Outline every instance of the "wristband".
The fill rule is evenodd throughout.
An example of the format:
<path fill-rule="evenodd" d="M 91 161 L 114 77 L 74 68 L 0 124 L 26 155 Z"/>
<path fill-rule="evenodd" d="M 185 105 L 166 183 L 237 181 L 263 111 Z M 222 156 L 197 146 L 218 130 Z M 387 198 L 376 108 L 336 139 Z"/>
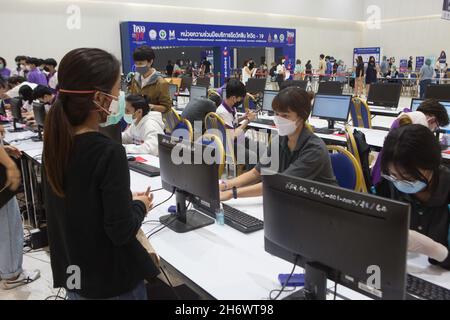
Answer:
<path fill-rule="evenodd" d="M 238 196 L 237 187 L 233 187 L 232 191 L 233 193 L 233 199 L 238 199 Z"/>

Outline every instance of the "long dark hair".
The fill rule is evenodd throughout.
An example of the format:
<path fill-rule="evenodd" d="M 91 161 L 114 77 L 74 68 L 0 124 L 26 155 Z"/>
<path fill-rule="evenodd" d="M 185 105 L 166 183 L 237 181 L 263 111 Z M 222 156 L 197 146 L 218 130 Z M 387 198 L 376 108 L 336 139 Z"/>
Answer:
<path fill-rule="evenodd" d="M 389 174 L 389 165 L 393 165 L 399 173 L 402 173 L 401 179 L 411 178 L 425 182 L 429 182 L 421 173 L 419 169 L 425 170 L 429 170 L 433 172 L 433 176 L 429 190 L 433 191 L 437 185 L 439 180 L 439 171 L 442 159 L 440 146 L 435 136 L 426 126 L 412 124 L 393 130 L 387 137 L 384 144 L 381 162 L 381 169 L 384 174 Z"/>
<path fill-rule="evenodd" d="M 96 107 L 93 102 L 95 93 L 79 94 L 72 94 L 59 92 L 56 100 L 46 117 L 45 128 L 43 157 L 46 175 L 49 184 L 55 194 L 60 197 L 65 197 L 64 188 L 64 174 L 71 156 L 74 138 L 74 127 L 82 125 L 88 118 L 90 114 Z M 110 93 L 119 76 L 120 64 L 114 56 L 104 50 L 98 49 L 81 48 L 70 51 L 61 61 L 58 76 L 59 88 L 66 90 L 85 91 L 98 91 Z"/>

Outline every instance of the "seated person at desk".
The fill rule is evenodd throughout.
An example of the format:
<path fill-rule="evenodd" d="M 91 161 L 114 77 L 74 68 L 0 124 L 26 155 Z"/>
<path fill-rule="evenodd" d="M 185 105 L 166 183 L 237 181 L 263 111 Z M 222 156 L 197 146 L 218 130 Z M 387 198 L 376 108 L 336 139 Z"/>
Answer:
<path fill-rule="evenodd" d="M 194 132 L 202 134 L 205 130 L 204 125 L 204 120 L 207 114 L 212 112 L 216 112 L 217 108 L 221 105 L 221 100 L 217 93 L 208 93 L 208 99 L 201 98 L 197 99 L 191 99 L 184 109 L 182 113 L 181 117 L 189 121 L 193 127 Z"/>
<path fill-rule="evenodd" d="M 164 126 L 161 113 L 154 111 L 150 111 L 148 101 L 145 97 L 137 95 L 131 95 L 126 98 L 126 112 L 124 119 L 127 123 L 131 124 L 122 135 L 122 142 L 126 150 L 127 154 L 148 154 L 156 156 L 158 155 L 158 134 L 164 134 Z"/>
<path fill-rule="evenodd" d="M 279 142 L 275 137 L 272 141 L 273 147 L 269 149 L 268 153 L 257 167 L 235 179 L 221 183 L 221 200 L 225 201 L 235 198 L 256 197 L 262 195 L 261 171 L 264 167 L 284 174 L 330 184 L 337 185 L 327 148 L 324 142 L 307 128 L 305 124 L 310 115 L 312 107 L 312 96 L 300 88 L 291 87 L 283 90 L 274 99 L 272 105 L 275 115 L 274 120 L 279 132 Z M 278 148 L 278 159 L 273 159 L 270 150 Z M 278 163 L 277 170 L 273 170 L 274 161 Z"/>
<path fill-rule="evenodd" d="M 404 126 L 412 124 L 420 124 L 428 128 L 433 132 L 436 132 L 441 127 L 446 127 L 450 123 L 447 111 L 444 106 L 434 99 L 430 99 L 423 102 L 419 107 L 417 112 L 402 113 L 394 122 L 391 127 L 391 130 Z M 381 159 L 382 153 L 381 151 L 372 170 L 372 180 L 374 187 L 381 182 Z"/>
<path fill-rule="evenodd" d="M 19 91 L 23 86 L 27 86 L 33 89 L 37 86 L 37 84 L 31 83 L 26 81 L 25 78 L 21 77 L 12 77 L 8 79 L 8 89 L 7 91 L 2 93 L 0 90 L 0 98 L 3 99 L 9 99 L 19 97 Z"/>
<path fill-rule="evenodd" d="M 56 97 L 51 88 L 44 86 L 38 85 L 33 91 L 33 96 L 34 100 L 38 100 L 39 102 L 44 104 L 47 112 L 48 112 L 51 106 L 55 101 Z"/>
<path fill-rule="evenodd" d="M 433 133 L 422 125 L 409 125 L 395 130 L 389 134 L 385 141 L 381 163 L 383 178 L 389 182 L 376 190 L 378 195 L 399 201 L 409 203 L 411 207 L 411 223 L 408 247 L 408 251 L 418 253 L 428 256 L 430 263 L 450 270 L 449 242 L 450 212 L 449 208 L 450 198 L 450 170 L 441 165 L 441 149 Z"/>

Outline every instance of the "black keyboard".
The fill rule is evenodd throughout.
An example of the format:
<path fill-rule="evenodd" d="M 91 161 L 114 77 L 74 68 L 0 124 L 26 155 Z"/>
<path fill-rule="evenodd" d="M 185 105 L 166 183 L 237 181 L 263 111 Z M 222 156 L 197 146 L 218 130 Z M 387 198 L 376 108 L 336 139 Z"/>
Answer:
<path fill-rule="evenodd" d="M 255 119 L 255 120 L 251 122 L 254 123 L 263 125 L 274 126 L 275 126 L 275 124 L 273 120 L 269 119 Z"/>
<path fill-rule="evenodd" d="M 447 289 L 434 284 L 427 281 L 408 274 L 407 279 L 406 289 L 407 293 L 407 299 L 432 300 L 450 300 L 450 290 Z"/>
<path fill-rule="evenodd" d="M 144 175 L 150 177 L 155 177 L 160 176 L 160 169 L 143 163 L 137 162 L 129 162 L 129 169 L 133 171 Z"/>
<path fill-rule="evenodd" d="M 338 131 L 334 129 L 322 128 L 314 128 L 314 132 L 320 134 L 325 134 L 329 135 L 333 134 L 337 132 Z"/>
<path fill-rule="evenodd" d="M 262 221 L 243 212 L 227 205 L 223 204 L 224 213 L 225 219 L 225 223 L 229 226 L 241 232 L 246 234 L 261 230 L 264 228 L 263 221 Z"/>

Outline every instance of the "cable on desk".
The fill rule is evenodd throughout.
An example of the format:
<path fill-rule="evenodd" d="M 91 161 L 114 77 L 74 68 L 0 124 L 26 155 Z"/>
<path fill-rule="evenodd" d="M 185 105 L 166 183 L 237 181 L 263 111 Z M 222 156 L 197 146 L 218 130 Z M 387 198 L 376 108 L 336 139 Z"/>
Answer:
<path fill-rule="evenodd" d="M 154 229 L 150 232 L 150 235 L 146 238 L 151 239 L 149 238 L 156 234 L 173 224 L 179 218 L 176 216 L 172 216 L 174 217 L 170 217 L 166 220 L 170 220 L 168 219 L 172 218 L 172 221 L 171 221 L 159 229 L 159 230 L 152 232 Z M 191 205 L 191 202 L 189 202 L 188 207 L 187 205 L 186 210 L 188 210 Z"/>
<path fill-rule="evenodd" d="M 281 290 L 272 290 L 269 295 L 269 300 L 276 300 L 280 297 L 283 292 L 292 292 L 290 291 L 285 291 L 285 289 L 286 287 L 293 275 L 298 263 L 299 256 L 296 256 L 296 258 L 292 271 L 289 276 L 285 283 L 283 285 Z M 278 292 L 278 295 L 274 298 L 272 298 L 272 293 L 274 292 Z"/>
<path fill-rule="evenodd" d="M 170 200 L 172 199 L 172 198 L 175 194 L 175 190 L 174 190 L 170 197 L 164 201 L 155 206 L 150 209 L 148 213 L 152 211 L 158 207 L 164 204 Z"/>
<path fill-rule="evenodd" d="M 61 291 L 64 288 L 59 288 L 58 293 L 55 295 L 54 295 L 49 296 L 43 300 L 49 300 L 54 298 L 54 300 L 67 300 L 67 292 L 66 295 L 64 297 L 60 295 Z"/>

